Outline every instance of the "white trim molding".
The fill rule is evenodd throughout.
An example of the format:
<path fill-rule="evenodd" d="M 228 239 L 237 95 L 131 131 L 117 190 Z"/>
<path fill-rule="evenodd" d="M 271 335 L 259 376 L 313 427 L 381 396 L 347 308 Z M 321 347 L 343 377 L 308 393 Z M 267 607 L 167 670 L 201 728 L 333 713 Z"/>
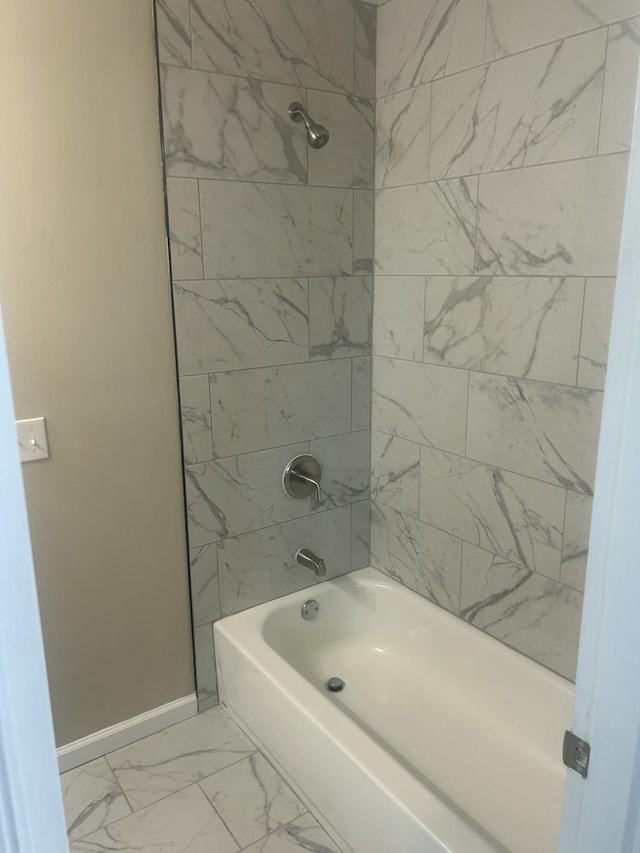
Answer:
<path fill-rule="evenodd" d="M 58 748 L 57 752 L 59 772 L 64 772 L 169 727 L 192 717 L 198 713 L 196 693 L 193 693 L 87 736 Z"/>

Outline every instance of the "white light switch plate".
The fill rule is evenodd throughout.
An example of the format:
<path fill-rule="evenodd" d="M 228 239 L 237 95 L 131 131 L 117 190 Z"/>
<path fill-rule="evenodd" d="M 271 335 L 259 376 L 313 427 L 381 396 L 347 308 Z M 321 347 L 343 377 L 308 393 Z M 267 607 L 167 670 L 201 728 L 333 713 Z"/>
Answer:
<path fill-rule="evenodd" d="M 16 421 L 21 462 L 27 462 L 49 458 L 49 453 L 45 417 L 36 418 Z"/>

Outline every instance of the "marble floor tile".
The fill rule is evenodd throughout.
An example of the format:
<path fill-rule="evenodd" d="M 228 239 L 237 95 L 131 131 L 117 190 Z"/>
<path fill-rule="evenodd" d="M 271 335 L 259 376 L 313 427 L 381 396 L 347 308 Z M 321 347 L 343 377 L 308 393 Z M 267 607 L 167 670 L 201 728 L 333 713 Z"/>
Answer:
<path fill-rule="evenodd" d="M 125 853 L 213 853 L 236 853 L 239 847 L 199 787 L 194 785 L 172 795 L 82 839 L 71 844 L 70 853 L 111 853 L 116 850 Z"/>
<path fill-rule="evenodd" d="M 202 781 L 200 786 L 241 846 L 245 847 L 304 814 L 306 809 L 260 752 L 248 757 Z"/>
<path fill-rule="evenodd" d="M 62 774 L 60 778 L 63 798 L 67 832 L 70 840 L 82 837 L 126 816 L 132 811 L 110 767 L 104 758 L 99 758 Z"/>
<path fill-rule="evenodd" d="M 310 814 L 306 814 L 247 848 L 245 853 L 300 853 L 300 851 L 311 851 L 315 853 L 341 853 L 340 849 Z"/>
<path fill-rule="evenodd" d="M 219 707 L 111 753 L 107 757 L 116 777 L 134 808 L 138 809 L 203 779 L 221 769 L 232 764 L 255 751 L 255 747 L 229 718 L 223 710 Z"/>

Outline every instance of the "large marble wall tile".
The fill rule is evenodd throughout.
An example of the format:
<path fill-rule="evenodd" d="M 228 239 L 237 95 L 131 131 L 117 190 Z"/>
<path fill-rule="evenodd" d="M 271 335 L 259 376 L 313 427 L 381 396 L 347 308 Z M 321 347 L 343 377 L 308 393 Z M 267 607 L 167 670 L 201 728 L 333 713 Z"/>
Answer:
<path fill-rule="evenodd" d="M 535 0 L 488 0 L 487 14 L 486 55 L 487 60 L 523 51 L 529 48 L 592 29 L 637 14 L 637 0 Z"/>
<path fill-rule="evenodd" d="M 314 278 L 309 280 L 309 353 L 311 359 L 320 359 L 367 355 L 371 354 L 371 322 L 373 306 L 373 283 L 370 277 L 350 277 Z"/>
<path fill-rule="evenodd" d="M 369 188 L 373 187 L 374 155 L 374 106 L 371 100 L 345 95 L 315 91 L 308 91 L 308 110 L 313 119 L 329 129 L 330 139 L 326 146 L 318 150 L 308 149 L 309 184 L 327 186 Z M 304 140 L 304 130 L 300 125 L 297 131 Z"/>
<path fill-rule="evenodd" d="M 203 263 L 199 194 L 198 181 L 168 178 L 166 184 L 171 246 L 171 265 L 173 279 L 201 279 L 203 275 Z"/>
<path fill-rule="evenodd" d="M 218 574 L 217 546 L 213 544 L 208 544 L 199 547 L 191 548 L 189 554 L 190 582 L 193 623 L 195 627 L 217 620 L 220 616 L 220 602 Z"/>
<path fill-rule="evenodd" d="M 432 363 L 575 385 L 584 290 L 584 278 L 497 278 L 481 277 L 427 277 L 424 329 L 424 361 Z M 374 326 L 374 352 L 376 338 Z"/>
<path fill-rule="evenodd" d="M 599 152 L 604 153 L 626 150 L 630 149 L 640 53 L 640 17 L 609 27 L 608 34 L 607 59 L 600 129 Z"/>
<path fill-rule="evenodd" d="M 426 524 L 383 505 L 372 501 L 371 530 L 371 564 L 402 583 L 409 588 L 451 611 L 458 612 L 460 600 L 461 541 Z"/>
<path fill-rule="evenodd" d="M 171 176 L 297 183 L 307 183 L 307 146 L 305 136 L 289 119 L 288 110 L 290 102 L 304 100 L 304 89 L 168 66 L 161 69 L 166 172 Z"/>
<path fill-rule="evenodd" d="M 371 356 L 352 358 L 352 421 L 351 426 L 352 430 L 359 430 L 370 429 L 371 423 L 371 399 L 372 377 L 372 361 Z"/>
<path fill-rule="evenodd" d="M 194 67 L 233 75 L 280 82 L 327 90 L 353 91 L 354 65 L 354 11 L 352 3 L 341 0 L 326 0 L 301 3 L 288 0 L 191 0 L 191 11 Z"/>
<path fill-rule="evenodd" d="M 106 759 L 101 757 L 61 774 L 60 778 L 64 807 L 66 827 L 69 840 L 80 838 L 130 814 L 131 809 Z"/>
<path fill-rule="evenodd" d="M 353 274 L 373 274 L 374 234 L 374 195 L 372 191 L 366 190 L 354 190 L 354 219 L 353 226 L 354 230 L 353 245 Z"/>
<path fill-rule="evenodd" d="M 282 486 L 282 474 L 287 463 L 297 455 L 309 452 L 307 443 L 237 456 L 186 467 L 186 498 L 190 546 L 197 546 L 265 526 L 299 517 L 309 513 L 309 500 L 294 500 L 287 495 Z"/>
<path fill-rule="evenodd" d="M 320 506 L 312 498 L 312 510 L 327 509 L 369 499 L 371 445 L 370 444 L 370 429 L 311 441 L 311 454 L 318 459 L 322 467 L 321 485 L 322 489 L 322 500 Z"/>
<path fill-rule="evenodd" d="M 202 211 L 205 278 L 219 279 L 315 275 L 351 275 L 353 264 L 353 199 L 351 190 L 283 185 L 217 181 L 200 181 L 200 192 Z"/>
<path fill-rule="evenodd" d="M 165 853 L 200 853 L 214 850 L 218 853 L 234 853 L 240 848 L 198 785 L 192 785 L 113 824 L 71 844 L 70 853 L 105 853 L 109 851 L 144 851 L 148 853 L 161 850 Z"/>
<path fill-rule="evenodd" d="M 467 438 L 467 455 L 472 458 L 591 495 L 593 490 L 602 400 L 602 392 L 483 374 L 470 373 L 469 412 Z"/>
<path fill-rule="evenodd" d="M 429 177 L 431 95 L 431 85 L 423 85 L 379 99 L 376 105 L 376 168 L 375 181 L 376 187 L 393 186 L 426 182 Z"/>
<path fill-rule="evenodd" d="M 466 371 L 390 359 L 375 357 L 373 367 L 372 414 L 372 428 L 386 433 L 400 436 L 409 440 L 460 454 L 464 454 L 468 375 Z"/>
<path fill-rule="evenodd" d="M 354 94 L 369 98 L 376 98 L 376 75 L 375 71 L 376 49 L 376 7 L 368 2 L 362 2 L 355 0 L 355 57 L 354 80 Z"/>
<path fill-rule="evenodd" d="M 300 547 L 309 547 L 326 561 L 327 579 L 350 571 L 351 553 L 351 507 L 347 506 L 298 519 L 289 523 L 267 528 L 225 540 L 219 544 L 219 562 L 222 612 L 228 615 L 300 589 L 314 585 L 317 581 L 312 571 L 299 565 L 294 557 Z"/>
<path fill-rule="evenodd" d="M 435 179 L 588 156 L 596 154 L 606 46 L 606 30 L 601 29 L 434 82 L 432 94 L 430 178 Z"/>
<path fill-rule="evenodd" d="M 213 456 L 213 441 L 209 387 L 209 377 L 204 375 L 182 377 L 180 381 L 183 452 L 185 464 L 189 464 L 211 460 Z"/>
<path fill-rule="evenodd" d="M 420 466 L 420 519 L 474 545 L 487 549 L 511 561 L 555 579 L 559 579 L 565 504 L 565 489 L 554 486 L 430 448 L 422 447 Z"/>
<path fill-rule="evenodd" d="M 244 847 L 274 831 L 283 825 L 303 815 L 306 811 L 305 807 L 271 766 L 261 753 L 257 752 L 233 765 L 218 772 L 201 783 L 202 789 L 238 842 Z"/>
<path fill-rule="evenodd" d="M 378 8 L 377 86 L 378 96 L 405 89 L 420 83 L 483 63 L 484 45 L 478 33 L 484 33 L 486 0 L 436 0 L 427 4 L 422 0 L 395 0 Z"/>
<path fill-rule="evenodd" d="M 569 679 L 575 678 L 583 594 L 564 585 L 527 570 L 474 546 L 464 543 L 462 563 L 461 610 L 464 618 L 491 635 Z"/>
<path fill-rule="evenodd" d="M 158 36 L 158 57 L 160 63 L 181 66 L 191 66 L 191 38 L 189 0 L 158 0 L 155 4 Z"/>
<path fill-rule="evenodd" d="M 565 584 L 579 590 L 584 591 L 588 556 L 590 527 L 593 499 L 577 492 L 567 491 L 567 497 L 561 570 L 561 581 Z"/>
<path fill-rule="evenodd" d="M 174 303 L 179 367 L 181 375 L 308 361 L 309 319 L 307 279 L 253 279 L 243 280 L 180 282 L 174 286 Z"/>
<path fill-rule="evenodd" d="M 610 276 L 616 273 L 627 172 L 627 155 L 622 154 L 514 170 L 481 176 L 478 197 L 478 251 L 475 269 L 500 274 L 528 275 L 579 275 Z"/>
<path fill-rule="evenodd" d="M 419 513 L 420 463 L 420 445 L 410 441 L 373 430 L 371 437 L 371 498 L 406 515 L 411 515 L 417 518 Z"/>
<path fill-rule="evenodd" d="M 411 360 L 421 361 L 423 352 L 423 325 L 425 294 L 425 277 L 375 276 L 375 304 L 372 345 L 374 354 Z"/>
<path fill-rule="evenodd" d="M 215 426 L 214 439 L 214 456 L 219 457 L 331 435 L 349 432 L 351 419 L 351 361 L 347 359 L 318 361 L 307 364 L 215 374 L 211 378 L 212 412 Z"/>
<path fill-rule="evenodd" d="M 371 507 L 369 501 L 364 501 L 352 504 L 351 509 L 352 514 L 351 521 L 351 567 L 353 570 L 365 567 L 370 564 L 370 525 Z"/>
<path fill-rule="evenodd" d="M 377 194 L 376 216 L 375 220 L 376 242 L 375 265 L 378 272 L 391 275 L 464 274 L 473 271 L 475 246 L 477 179 L 473 178 L 379 190 Z M 489 191 L 489 200 L 494 198 Z"/>
<path fill-rule="evenodd" d="M 604 389 L 607 363 L 615 287 L 615 278 L 606 279 L 587 279 L 585 293 L 584 312 L 583 316 L 578 373 L 578 385 L 598 389 Z"/>
<path fill-rule="evenodd" d="M 213 623 L 208 623 L 194 628 L 194 649 L 195 671 L 198 706 L 200 711 L 216 703 L 218 697 L 217 678 L 213 640 Z"/>

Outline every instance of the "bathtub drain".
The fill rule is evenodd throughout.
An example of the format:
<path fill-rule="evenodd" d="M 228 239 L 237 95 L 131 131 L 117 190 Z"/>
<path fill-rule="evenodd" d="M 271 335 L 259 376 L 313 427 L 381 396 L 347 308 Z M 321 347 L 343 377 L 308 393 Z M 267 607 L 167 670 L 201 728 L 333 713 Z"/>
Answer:
<path fill-rule="evenodd" d="M 345 686 L 345 682 L 341 678 L 337 677 L 331 677 L 326 683 L 326 689 L 330 692 L 341 692 Z"/>

